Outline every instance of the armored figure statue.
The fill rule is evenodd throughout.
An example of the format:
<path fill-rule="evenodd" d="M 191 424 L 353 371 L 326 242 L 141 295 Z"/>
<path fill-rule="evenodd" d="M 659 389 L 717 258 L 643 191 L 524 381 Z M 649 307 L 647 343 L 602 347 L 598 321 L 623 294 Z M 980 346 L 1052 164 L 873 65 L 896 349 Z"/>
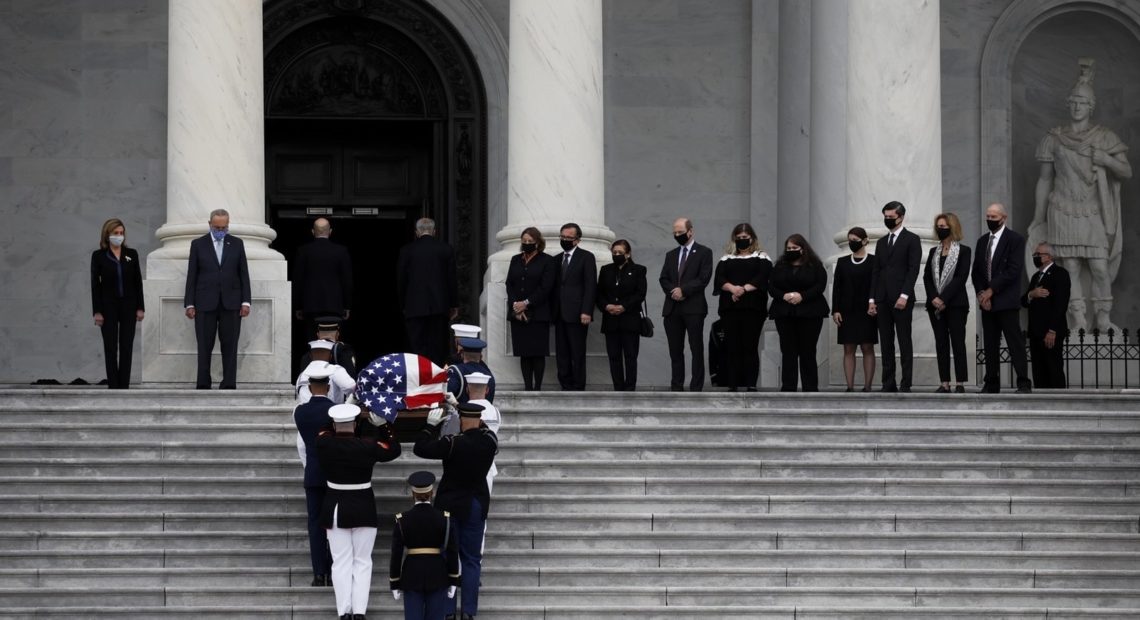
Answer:
<path fill-rule="evenodd" d="M 1126 156 L 1127 147 L 1111 130 L 1092 123 L 1091 118 L 1096 102 L 1093 86 L 1095 61 L 1089 58 L 1080 58 L 1080 74 L 1066 101 L 1072 121 L 1067 125 L 1051 129 L 1039 144 L 1035 157 L 1041 164 L 1035 195 L 1035 214 L 1029 230 L 1029 237 L 1033 244 L 1045 240 L 1053 245 L 1056 260 L 1072 275 L 1072 293 L 1069 308 L 1069 324 L 1074 331 L 1094 327 L 1103 331 L 1114 328 L 1109 319 L 1113 301 L 1111 286 L 1119 269 L 1122 253 L 1121 181 L 1132 177 L 1132 170 Z"/>

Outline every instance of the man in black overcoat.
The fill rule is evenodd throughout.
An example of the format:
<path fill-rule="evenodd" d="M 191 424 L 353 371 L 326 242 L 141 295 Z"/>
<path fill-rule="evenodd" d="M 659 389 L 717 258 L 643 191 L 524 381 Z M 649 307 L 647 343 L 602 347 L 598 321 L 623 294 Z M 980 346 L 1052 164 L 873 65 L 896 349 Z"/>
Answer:
<path fill-rule="evenodd" d="M 579 247 L 582 234 L 581 229 L 576 223 L 567 223 L 560 229 L 560 244 L 563 251 L 557 258 L 558 263 L 554 293 L 554 306 L 555 348 L 558 379 L 563 390 L 580 391 L 585 389 L 586 379 L 586 344 L 589 325 L 592 321 L 597 281 L 596 261 L 592 253 Z"/>
<path fill-rule="evenodd" d="M 695 231 L 689 218 L 679 218 L 673 222 L 673 237 L 680 247 L 667 252 L 659 278 L 660 285 L 665 295 L 662 312 L 671 363 L 671 390 L 684 391 L 684 344 L 687 333 L 692 363 L 690 391 L 703 391 L 705 375 L 704 342 L 704 322 L 708 312 L 708 307 L 705 290 L 711 280 L 713 271 L 713 255 L 709 248 L 695 242 Z"/>
<path fill-rule="evenodd" d="M 982 393 L 996 393 L 1000 392 L 1000 343 L 1004 335 L 1017 380 L 1017 393 L 1031 393 L 1031 384 L 1028 376 L 1025 343 L 1020 326 L 1019 315 L 1021 304 L 1021 285 L 1024 275 L 1025 238 L 1005 226 L 1009 215 L 1002 204 L 994 203 L 987 208 L 985 218 L 989 232 L 979 238 L 974 256 L 972 276 L 982 319 L 985 368 Z"/>
<path fill-rule="evenodd" d="M 1054 262 L 1052 245 L 1040 242 L 1036 247 L 1033 254 L 1034 264 L 1037 270 L 1030 279 L 1029 287 L 1021 302 L 1028 310 L 1028 333 L 1034 385 L 1039 388 L 1063 389 L 1067 387 L 1063 364 L 1063 354 L 1064 344 L 1069 332 L 1066 316 L 1071 292 L 1071 279 L 1068 271 Z"/>
<path fill-rule="evenodd" d="M 209 389 L 212 382 L 210 369 L 212 352 L 216 338 L 220 339 L 223 371 L 220 389 L 236 389 L 237 352 L 241 319 L 249 315 L 251 307 L 251 287 L 247 261 L 242 239 L 229 234 L 229 213 L 223 209 L 217 209 L 210 213 L 209 233 L 191 241 L 184 298 L 185 315 L 194 321 L 197 344 L 197 371 L 196 388 Z"/>
<path fill-rule="evenodd" d="M 348 249 L 331 241 L 332 227 L 326 218 L 319 218 L 313 224 L 312 233 L 315 240 L 298 248 L 293 265 L 293 297 L 296 319 L 300 320 L 315 321 L 318 317 L 333 316 L 345 319 L 349 317 L 353 291 L 352 264 Z"/>
<path fill-rule="evenodd" d="M 397 295 L 405 320 L 410 352 L 427 357 L 435 364 L 444 367 L 448 353 L 447 341 L 448 321 L 458 316 L 458 300 L 456 266 L 454 252 L 448 244 L 436 238 L 436 226 L 434 220 L 422 217 L 415 225 L 416 239 L 400 249 L 397 266 Z"/>
<path fill-rule="evenodd" d="M 877 320 L 882 359 L 882 392 L 911 391 L 913 376 L 913 353 L 912 330 L 915 285 L 920 269 L 922 249 L 920 236 L 902 227 L 906 209 L 900 202 L 892 201 L 883 206 L 882 213 L 888 234 L 877 241 L 873 261 L 871 291 L 868 310 Z M 894 343 L 897 335 L 901 374 L 896 383 Z"/>

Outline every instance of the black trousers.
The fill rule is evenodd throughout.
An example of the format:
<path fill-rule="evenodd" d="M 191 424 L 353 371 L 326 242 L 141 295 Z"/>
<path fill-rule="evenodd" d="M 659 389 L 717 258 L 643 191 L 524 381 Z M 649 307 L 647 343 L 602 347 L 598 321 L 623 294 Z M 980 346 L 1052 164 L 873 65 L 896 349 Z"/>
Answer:
<path fill-rule="evenodd" d="M 704 325 L 705 315 L 673 313 L 664 317 L 663 322 L 667 338 L 671 364 L 671 387 L 675 390 L 683 388 L 685 371 L 684 347 L 686 332 L 688 336 L 690 352 L 692 358 L 691 367 L 690 391 L 703 391 L 705 372 L 704 345 Z"/>
<path fill-rule="evenodd" d="M 568 322 L 555 320 L 555 340 L 557 375 L 561 388 L 567 391 L 581 391 L 585 389 L 586 379 L 586 342 L 588 331 L 588 325 L 584 325 L 579 322 Z"/>
<path fill-rule="evenodd" d="M 880 305 L 877 315 L 882 361 L 882 386 L 908 388 L 912 386 L 913 368 L 913 354 L 912 337 L 913 303 L 909 303 L 905 310 L 896 310 L 893 305 L 895 300 L 889 300 Z M 897 335 L 901 376 L 896 384 L 895 345 L 896 333 Z"/>
<path fill-rule="evenodd" d="M 756 387 L 759 373 L 759 355 L 758 350 L 760 337 L 765 320 L 758 311 L 725 312 L 721 317 L 721 324 L 724 331 L 725 351 L 725 362 L 728 367 L 721 370 L 728 381 L 723 384 L 730 388 L 747 387 Z"/>
<path fill-rule="evenodd" d="M 640 345 L 640 333 L 635 331 L 613 331 L 605 334 L 606 347 L 612 381 L 615 391 L 632 391 L 636 390 L 637 374 L 637 363 Z"/>
<path fill-rule="evenodd" d="M 136 313 L 139 304 L 136 299 L 124 298 L 105 306 L 103 310 L 104 323 L 101 327 L 107 380 L 109 389 L 129 389 L 133 354 L 133 343 L 137 324 Z"/>
<path fill-rule="evenodd" d="M 780 342 L 782 363 L 781 384 L 781 391 L 796 391 L 797 375 L 804 392 L 818 392 L 818 368 L 816 354 L 816 348 L 823 322 L 823 317 L 813 317 L 803 318 L 793 318 L 775 319 Z"/>
<path fill-rule="evenodd" d="M 1018 309 L 994 311 L 981 311 L 983 331 L 983 345 L 986 359 L 983 389 L 996 390 L 1000 389 L 1000 345 L 1002 336 L 1004 335 L 1019 387 L 1030 385 L 1028 374 L 1024 337 L 1020 328 Z"/>
<path fill-rule="evenodd" d="M 326 493 L 327 486 L 311 487 L 305 486 L 307 510 L 307 520 L 311 563 L 314 575 L 330 576 L 331 572 L 331 554 L 328 547 L 327 532 L 320 524 L 320 516 Z"/>
<path fill-rule="evenodd" d="M 227 310 L 220 308 L 209 312 L 197 311 L 195 317 L 195 325 L 198 355 L 197 376 L 196 384 L 198 388 L 207 389 L 211 386 L 211 360 L 215 339 L 220 340 L 223 373 L 220 388 L 225 389 L 236 389 L 236 367 L 238 343 L 240 332 L 241 317 L 238 310 Z"/>
<path fill-rule="evenodd" d="M 1064 347 L 1063 336 L 1057 335 L 1053 349 L 1049 349 L 1044 346 L 1044 334 L 1036 337 L 1030 336 L 1029 344 L 1032 363 L 1032 375 L 1034 388 L 1061 389 L 1067 388 L 1067 384 L 1064 369 L 1063 353 Z"/>
<path fill-rule="evenodd" d="M 441 367 L 446 363 L 448 355 L 447 337 L 448 327 L 447 315 L 441 314 L 406 318 L 405 322 L 410 352 L 429 358 L 432 362 Z"/>
<path fill-rule="evenodd" d="M 964 307 L 945 307 L 943 311 L 938 314 L 928 311 L 928 315 L 934 335 L 939 376 L 941 382 L 950 382 L 950 356 L 953 352 L 955 376 L 958 383 L 965 383 L 968 379 L 968 361 L 966 357 L 966 346 L 965 339 L 966 325 L 969 309 Z"/>

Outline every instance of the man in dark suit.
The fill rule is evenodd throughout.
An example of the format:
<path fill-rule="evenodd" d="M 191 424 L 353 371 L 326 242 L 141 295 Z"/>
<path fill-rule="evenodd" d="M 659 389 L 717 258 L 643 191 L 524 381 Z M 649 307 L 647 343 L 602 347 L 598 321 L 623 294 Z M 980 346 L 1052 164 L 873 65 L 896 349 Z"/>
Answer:
<path fill-rule="evenodd" d="M 1017 379 L 1017 393 L 1031 393 L 1031 384 L 1028 377 L 1025 344 L 1019 321 L 1021 280 L 1024 276 L 1024 260 L 1025 238 L 1005 226 L 1008 216 L 1003 204 L 993 203 L 986 209 L 986 223 L 990 232 L 979 238 L 973 264 L 972 278 L 981 312 L 984 351 L 986 359 L 982 393 L 996 393 L 1000 392 L 1000 341 L 1004 334 Z"/>
<path fill-rule="evenodd" d="M 298 249 L 293 266 L 293 300 L 297 320 L 314 321 L 317 317 L 334 316 L 345 319 L 349 318 L 352 295 L 352 266 L 348 250 L 344 246 L 331 242 L 331 225 L 326 218 L 318 218 L 313 225 L 312 232 L 314 240 Z"/>
<path fill-rule="evenodd" d="M 554 291 L 554 316 L 557 374 L 562 390 L 579 391 L 586 389 L 586 340 L 593 313 L 597 281 L 596 261 L 592 253 L 578 248 L 582 233 L 577 223 L 567 223 L 560 229 L 560 243 L 563 253 L 559 258 Z"/>
<path fill-rule="evenodd" d="M 921 241 L 918 235 L 902 227 L 906 209 L 900 202 L 892 201 L 882 207 L 883 221 L 889 233 L 877 241 L 872 271 L 871 296 L 867 313 L 877 318 L 882 356 L 882 392 L 911 391 L 913 376 L 912 316 L 914 304 L 914 288 L 921 262 Z M 894 347 L 897 335 L 902 378 L 896 383 Z"/>
<path fill-rule="evenodd" d="M 668 251 L 658 280 L 665 295 L 662 313 L 671 362 L 671 390 L 684 391 L 684 340 L 687 332 L 692 360 L 692 373 L 689 390 L 698 392 L 703 389 L 705 370 L 703 328 L 708 309 L 705 291 L 712 277 L 713 256 L 709 248 L 695 242 L 693 225 L 688 218 L 679 218 L 673 222 L 673 238 L 681 247 Z"/>
<path fill-rule="evenodd" d="M 334 404 L 329 398 L 330 380 L 335 367 L 327 362 L 318 362 L 307 365 L 305 372 L 309 380 L 308 387 L 312 395 L 309 401 L 295 407 L 293 416 L 298 432 L 298 452 L 304 469 L 303 484 L 306 497 L 310 554 L 314 577 L 311 586 L 331 586 L 331 561 L 326 530 L 320 525 L 320 516 L 327 487 L 327 481 L 322 471 L 317 457 L 315 444 L 318 433 L 329 424 L 329 411 Z"/>
<path fill-rule="evenodd" d="M 452 248 L 446 243 L 437 239 L 435 222 L 429 218 L 421 218 L 415 224 L 416 239 L 400 249 L 397 266 L 397 295 L 404 315 L 409 344 L 409 351 L 429 358 L 435 365 L 444 366 L 448 354 L 447 341 L 448 321 L 458 315 L 456 262 Z"/>
<path fill-rule="evenodd" d="M 251 287 L 244 245 L 240 238 L 228 234 L 230 214 L 222 208 L 211 212 L 209 221 L 210 233 L 191 241 L 184 300 L 186 317 L 194 320 L 198 355 L 196 388 L 211 389 L 211 358 L 216 336 L 220 340 L 223 371 L 220 389 L 236 389 L 237 352 L 241 318 L 248 316 L 251 308 Z"/>
<path fill-rule="evenodd" d="M 1034 385 L 1039 388 L 1063 389 L 1067 387 L 1063 365 L 1064 341 L 1069 333 L 1066 314 L 1070 298 L 1071 281 L 1069 273 L 1053 261 L 1053 249 L 1049 243 L 1038 243 L 1033 254 L 1034 265 L 1038 269 L 1031 278 L 1028 291 L 1021 299 L 1022 305 L 1028 308 L 1028 333 Z"/>

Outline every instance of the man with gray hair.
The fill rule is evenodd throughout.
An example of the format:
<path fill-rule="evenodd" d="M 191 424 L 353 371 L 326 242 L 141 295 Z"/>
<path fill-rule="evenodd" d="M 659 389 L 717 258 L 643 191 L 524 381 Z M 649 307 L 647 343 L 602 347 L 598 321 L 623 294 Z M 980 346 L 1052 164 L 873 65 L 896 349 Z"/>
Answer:
<path fill-rule="evenodd" d="M 1064 342 L 1069 332 L 1066 314 L 1071 295 L 1071 280 L 1069 272 L 1054 262 L 1054 250 L 1050 244 L 1042 242 L 1037 245 L 1032 256 L 1037 271 L 1031 277 L 1027 293 L 1022 297 L 1021 304 L 1028 309 L 1028 333 L 1034 385 L 1039 388 L 1064 389 L 1066 385 L 1063 364 Z"/>
<path fill-rule="evenodd" d="M 445 365 L 448 348 L 448 321 L 458 316 L 456 264 L 453 249 L 446 243 L 437 239 L 435 222 L 429 218 L 420 218 L 415 225 L 416 240 L 401 248 L 397 265 L 397 289 L 398 301 L 404 316 L 409 345 L 407 350 L 426 357 L 439 366 Z"/>
<path fill-rule="evenodd" d="M 185 315 L 194 322 L 197 345 L 197 389 L 211 389 L 211 358 L 216 336 L 220 340 L 223 372 L 220 389 L 236 389 L 237 351 L 241 319 L 249 315 L 251 307 L 251 286 L 244 244 L 240 238 L 229 234 L 229 213 L 223 209 L 216 209 L 210 213 L 208 234 L 191 241 L 184 298 Z"/>

